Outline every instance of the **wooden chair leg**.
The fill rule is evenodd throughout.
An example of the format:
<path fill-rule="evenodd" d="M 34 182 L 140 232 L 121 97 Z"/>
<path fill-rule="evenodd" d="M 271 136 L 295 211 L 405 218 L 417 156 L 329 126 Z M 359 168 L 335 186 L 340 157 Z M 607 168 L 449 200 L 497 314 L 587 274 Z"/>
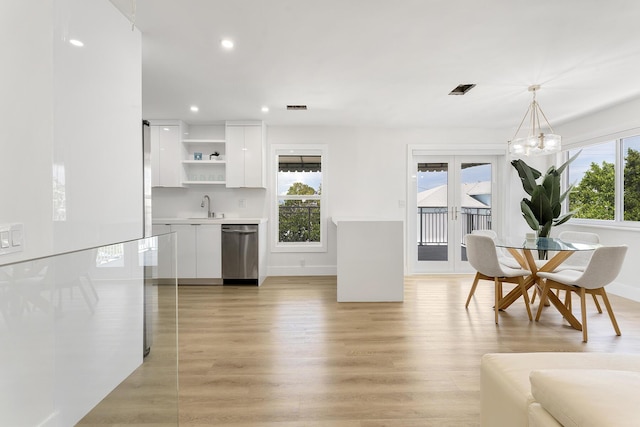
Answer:
<path fill-rule="evenodd" d="M 537 287 L 535 284 L 533 287 L 533 292 L 532 297 L 530 301 L 531 304 L 534 304 L 537 294 Z"/>
<path fill-rule="evenodd" d="M 501 280 L 495 276 L 494 280 L 495 286 L 495 293 L 494 291 L 495 297 L 494 305 L 495 319 L 495 323 L 498 324 L 498 323 L 499 302 L 501 293 L 502 285 Z"/>
<path fill-rule="evenodd" d="M 544 303 L 547 294 L 549 290 L 549 286 L 546 282 L 540 296 L 540 301 L 535 319 L 538 322 L 541 315 L 542 310 L 544 306 L 543 301 Z"/>
<path fill-rule="evenodd" d="M 533 320 L 530 306 L 528 293 L 526 287 L 525 289 L 524 278 L 519 276 L 518 280 L 519 286 L 521 290 L 529 319 L 531 321 Z"/>
<path fill-rule="evenodd" d="M 600 305 L 597 299 L 596 294 L 592 294 L 593 300 L 596 306 L 597 310 L 600 314 L 602 314 L 602 310 Z"/>
<path fill-rule="evenodd" d="M 570 291 L 566 291 L 565 298 L 565 306 L 570 312 L 572 309 L 572 304 L 571 293 Z"/>
<path fill-rule="evenodd" d="M 586 295 L 585 290 L 584 288 L 580 288 L 581 309 L 582 315 L 582 320 L 583 342 L 586 343 L 588 339 L 587 334 L 587 325 L 586 302 Z"/>
<path fill-rule="evenodd" d="M 474 294 L 479 281 L 480 277 L 479 273 L 476 273 L 474 280 L 467 299 L 466 301 L 465 308 L 468 308 L 468 306 L 472 297 Z"/>
<path fill-rule="evenodd" d="M 617 336 L 620 336 L 621 334 L 618 324 L 616 320 L 611 306 L 607 295 L 603 287 L 600 290 L 600 295 L 601 295 L 606 308 Z"/>

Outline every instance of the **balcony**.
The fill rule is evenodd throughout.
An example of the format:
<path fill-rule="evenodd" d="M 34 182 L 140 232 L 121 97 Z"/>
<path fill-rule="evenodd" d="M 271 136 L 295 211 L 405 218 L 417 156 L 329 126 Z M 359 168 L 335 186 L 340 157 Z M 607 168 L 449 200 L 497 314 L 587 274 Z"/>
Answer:
<path fill-rule="evenodd" d="M 447 261 L 448 251 L 448 243 L 449 209 L 446 207 L 417 207 L 417 231 L 418 261 Z M 475 230 L 480 229 L 491 229 L 491 208 L 472 208 L 462 207 L 458 217 L 458 222 L 462 228 L 461 233 L 461 238 Z M 462 251 L 463 260 L 467 260 L 464 245 Z M 463 239 L 459 243 L 463 245 Z"/>

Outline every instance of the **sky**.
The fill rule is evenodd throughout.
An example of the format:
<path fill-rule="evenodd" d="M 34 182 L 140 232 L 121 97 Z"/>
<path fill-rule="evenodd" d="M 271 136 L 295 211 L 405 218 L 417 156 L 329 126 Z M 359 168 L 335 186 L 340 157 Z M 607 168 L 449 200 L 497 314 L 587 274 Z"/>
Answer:
<path fill-rule="evenodd" d="M 583 177 L 585 172 L 590 169 L 591 162 L 600 165 L 605 161 L 609 163 L 615 163 L 615 141 L 608 141 L 610 142 L 601 143 L 581 148 L 582 152 L 569 166 L 569 184 L 576 184 L 580 182 Z M 640 136 L 633 137 L 624 139 L 624 151 L 626 156 L 626 151 L 630 148 L 640 151 Z M 581 149 L 569 150 L 569 155 L 572 156 Z"/>
<path fill-rule="evenodd" d="M 322 176 L 321 172 L 278 172 L 278 195 L 286 195 L 288 190 L 293 183 L 300 182 L 308 185 L 314 188 L 318 192 L 322 180 Z"/>
<path fill-rule="evenodd" d="M 418 185 L 417 191 L 420 192 L 443 185 L 447 183 L 447 174 L 444 172 L 418 172 L 417 186 Z M 462 169 L 461 178 L 463 183 L 471 183 L 491 180 L 491 164 L 486 164 L 484 165 Z"/>

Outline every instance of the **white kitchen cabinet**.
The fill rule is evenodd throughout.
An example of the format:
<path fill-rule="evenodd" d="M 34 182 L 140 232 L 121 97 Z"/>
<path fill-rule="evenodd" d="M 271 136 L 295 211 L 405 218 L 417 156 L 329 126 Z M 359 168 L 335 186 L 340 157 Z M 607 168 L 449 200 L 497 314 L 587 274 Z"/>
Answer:
<path fill-rule="evenodd" d="M 178 124 L 154 124 L 154 121 L 150 126 L 152 187 L 182 187 L 182 170 L 180 162 L 181 154 L 180 137 L 181 139 L 182 126 Z"/>
<path fill-rule="evenodd" d="M 184 278 L 196 278 L 196 230 L 197 226 L 188 224 L 171 224 L 171 231 L 177 232 L 177 252 L 178 262 L 177 275 L 179 279 Z"/>
<path fill-rule="evenodd" d="M 193 281 L 193 279 L 218 279 L 222 278 L 221 263 L 221 224 L 170 224 L 170 230 L 177 233 L 177 255 L 178 261 L 177 275 L 180 283 L 204 283 L 201 281 Z"/>
<path fill-rule="evenodd" d="M 227 162 L 226 171 L 226 183 L 227 187 L 238 188 L 243 187 L 266 188 L 265 169 L 265 125 L 261 122 L 250 123 L 236 122 L 227 122 L 225 131 L 226 139 Z"/>
<path fill-rule="evenodd" d="M 156 278 L 175 278 L 176 276 L 175 272 L 176 260 L 175 246 L 174 248 L 169 245 L 175 245 L 175 236 L 173 239 L 165 236 L 165 237 L 158 237 L 157 260 L 157 264 L 155 267 L 153 277 Z M 155 236 L 166 234 L 171 232 L 171 226 L 167 224 L 154 224 L 152 227 L 152 234 Z"/>
<path fill-rule="evenodd" d="M 212 225 L 201 225 L 197 226 L 196 237 L 196 274 L 197 278 L 222 278 L 221 257 L 221 225 L 217 224 Z"/>

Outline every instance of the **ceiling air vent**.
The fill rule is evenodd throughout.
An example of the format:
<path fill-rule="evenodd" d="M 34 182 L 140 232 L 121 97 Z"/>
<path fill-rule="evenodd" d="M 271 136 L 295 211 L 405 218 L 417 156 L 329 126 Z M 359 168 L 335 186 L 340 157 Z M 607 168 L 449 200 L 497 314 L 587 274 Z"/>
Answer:
<path fill-rule="evenodd" d="M 287 105 L 287 110 L 307 110 L 307 106 L 305 105 Z"/>
<path fill-rule="evenodd" d="M 460 84 L 448 94 L 451 95 L 464 95 L 474 87 L 477 85 L 473 84 Z"/>

